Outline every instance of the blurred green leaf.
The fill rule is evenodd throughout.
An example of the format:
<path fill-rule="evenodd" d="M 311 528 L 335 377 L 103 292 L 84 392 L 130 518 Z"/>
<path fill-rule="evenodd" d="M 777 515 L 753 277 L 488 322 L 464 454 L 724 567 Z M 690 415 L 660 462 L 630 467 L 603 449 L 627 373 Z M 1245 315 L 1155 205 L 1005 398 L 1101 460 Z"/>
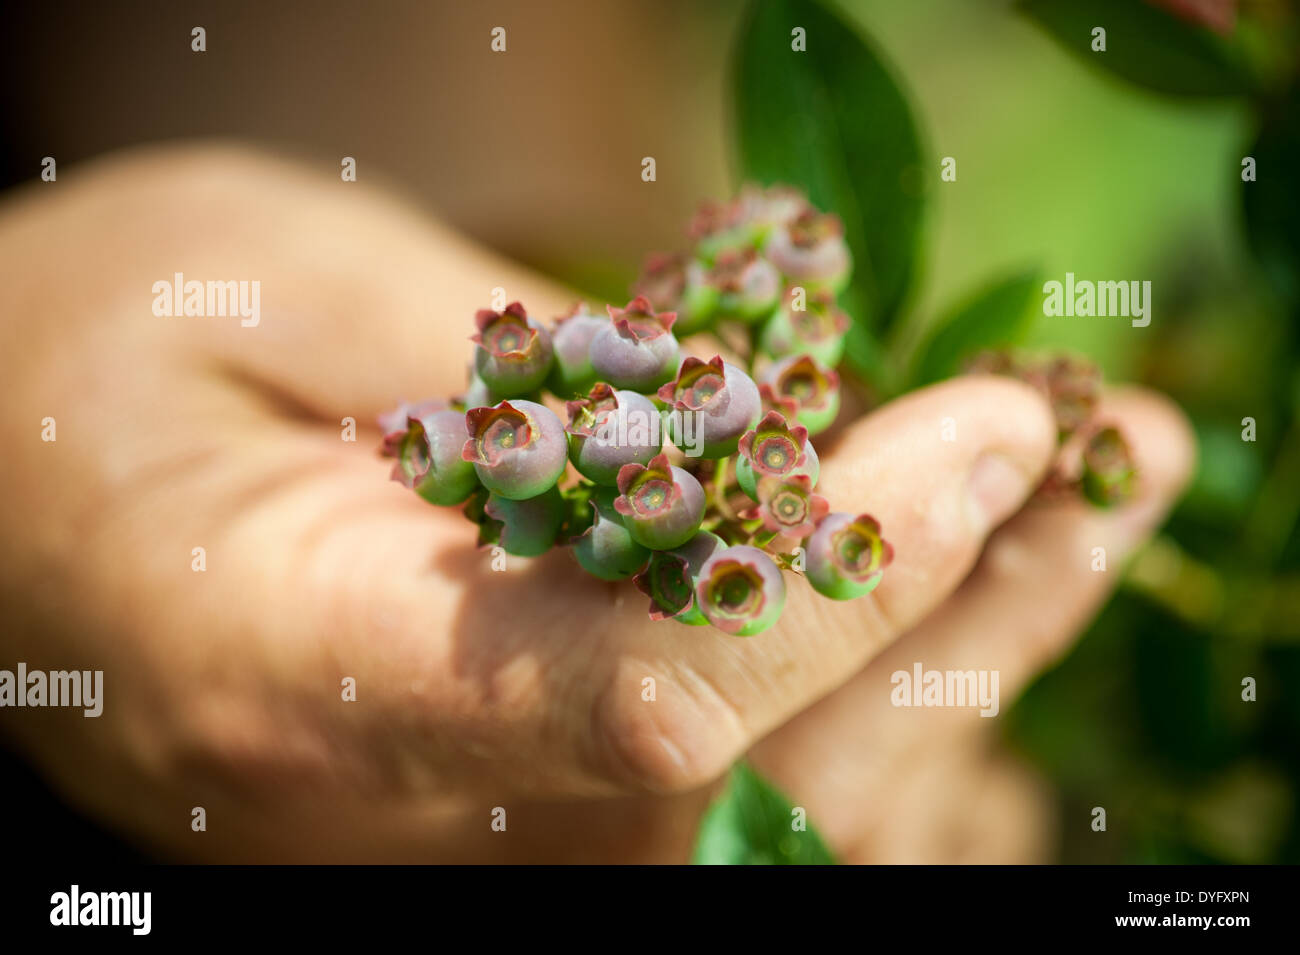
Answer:
<path fill-rule="evenodd" d="M 1207 28 L 1188 22 L 1145 0 L 1094 0 L 1086 4 L 1075 0 L 1022 0 L 1021 11 L 1044 27 L 1061 44 L 1089 62 L 1151 91 L 1186 96 L 1228 96 L 1248 93 L 1256 86 L 1240 44 L 1232 37 L 1222 37 Z M 1100 26 L 1106 30 L 1106 50 L 1094 52 L 1092 30 Z"/>
<path fill-rule="evenodd" d="M 796 831 L 791 827 L 795 817 L 791 803 L 744 763 L 738 763 L 732 770 L 726 789 L 704 815 L 692 860 L 693 864 L 751 865 L 789 864 L 794 865 L 817 865 L 834 864 L 835 860 L 811 824 L 805 831 Z"/>
<path fill-rule="evenodd" d="M 873 348 L 860 328 L 879 336 L 897 316 L 913 277 L 923 203 L 922 155 L 918 132 L 906 97 L 879 57 L 847 22 L 818 3 L 789 0 L 755 0 L 740 30 L 733 77 L 738 166 L 742 177 L 768 184 L 783 182 L 803 188 L 817 207 L 840 215 L 854 259 L 854 275 L 843 304 L 860 327 L 852 339 L 848 361 L 861 373 L 870 377 L 869 356 Z M 806 52 L 792 50 L 792 32 L 797 26 L 806 32 Z"/>
<path fill-rule="evenodd" d="M 923 343 L 914 359 L 911 386 L 918 387 L 958 373 L 962 360 L 983 349 L 1016 344 L 1023 340 L 1037 314 L 1030 306 L 1038 299 L 1040 292 L 1037 270 L 1020 273 L 1001 280 L 983 289 L 952 310 Z"/>
<path fill-rule="evenodd" d="M 1255 160 L 1256 182 L 1241 182 L 1243 210 L 1248 243 L 1276 289 L 1293 305 L 1300 297 L 1300 218 L 1296 211 L 1300 206 L 1300 178 L 1296 175 L 1300 166 L 1300 83 L 1296 83 L 1284 99 L 1266 109 L 1262 130 L 1247 155 Z"/>

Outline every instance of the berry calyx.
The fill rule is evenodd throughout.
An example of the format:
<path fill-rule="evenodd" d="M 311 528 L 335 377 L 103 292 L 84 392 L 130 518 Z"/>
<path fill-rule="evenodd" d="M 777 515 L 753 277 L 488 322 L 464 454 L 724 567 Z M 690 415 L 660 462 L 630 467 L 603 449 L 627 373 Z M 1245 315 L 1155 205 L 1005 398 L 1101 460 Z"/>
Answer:
<path fill-rule="evenodd" d="M 741 515 L 747 519 L 761 519 L 765 530 L 785 538 L 801 539 L 813 534 L 818 525 L 829 513 L 829 504 L 825 498 L 813 492 L 813 481 L 805 473 L 784 478 L 764 477 L 759 480 L 757 490 L 758 505 Z"/>

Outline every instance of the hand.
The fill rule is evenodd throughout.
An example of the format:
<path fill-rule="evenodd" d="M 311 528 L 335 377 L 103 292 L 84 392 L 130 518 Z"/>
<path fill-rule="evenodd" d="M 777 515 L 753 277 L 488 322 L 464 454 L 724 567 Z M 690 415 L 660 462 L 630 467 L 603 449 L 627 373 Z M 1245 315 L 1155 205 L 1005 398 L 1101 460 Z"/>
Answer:
<path fill-rule="evenodd" d="M 976 798 L 1020 810 L 1025 790 L 988 769 L 974 711 L 893 709 L 888 674 L 922 660 L 927 668 L 1000 669 L 1002 704 L 1084 624 L 1112 586 L 1124 554 L 1158 523 L 1190 470 L 1191 443 L 1180 415 L 1163 399 L 1133 391 L 1114 395 L 1111 410 L 1133 442 L 1144 477 L 1138 502 L 1106 515 L 1077 504 L 1025 504 L 1055 449 L 1051 414 L 1033 390 L 1009 380 L 964 378 L 904 397 L 851 426 L 823 461 L 823 491 L 835 508 L 877 515 L 898 556 L 870 598 L 834 604 L 791 576 L 787 609 L 779 626 L 752 640 L 648 620 L 638 591 L 589 579 L 560 551 L 495 572 L 459 511 L 434 509 L 391 481 L 375 452 L 374 416 L 403 400 L 455 393 L 463 387 L 471 316 L 499 286 L 542 318 L 562 312 L 576 296 L 488 253 L 377 193 L 234 150 L 190 147 L 100 162 L 11 197 L 0 212 L 0 248 L 14 278 L 2 287 L 5 448 L 3 538 L 4 657 L 36 669 L 103 669 L 104 711 L 98 720 L 67 710 L 8 710 L 4 725 L 61 789 L 92 811 L 168 856 L 215 860 L 633 861 L 683 859 L 715 780 L 746 751 L 801 803 L 848 859 L 980 857 L 1002 846 L 983 819 L 963 845 L 944 836 Z M 261 322 L 243 328 L 238 317 L 155 317 L 152 284 L 179 272 L 198 280 L 260 280 Z M 1107 548 L 1107 573 L 1088 569 L 1094 546 Z M 207 831 L 191 831 L 191 808 L 206 809 Z M 57 420 L 57 441 L 39 439 L 45 416 Z M 955 419 L 957 441 L 941 441 L 942 418 Z M 506 809 L 506 832 L 492 831 L 493 808 Z M 357 441 L 343 441 L 345 417 L 356 419 Z M 345 677 L 355 679 L 356 702 L 341 699 Z M 205 571 L 193 571 L 193 548 L 204 547 Z M 655 680 L 655 701 L 642 700 L 644 679 Z"/>

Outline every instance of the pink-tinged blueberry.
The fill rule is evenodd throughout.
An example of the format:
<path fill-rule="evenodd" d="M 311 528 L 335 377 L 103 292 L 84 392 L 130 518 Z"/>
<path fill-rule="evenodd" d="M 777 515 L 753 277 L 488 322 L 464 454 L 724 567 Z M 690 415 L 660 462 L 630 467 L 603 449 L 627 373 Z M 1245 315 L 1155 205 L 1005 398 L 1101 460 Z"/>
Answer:
<path fill-rule="evenodd" d="M 845 336 L 850 324 L 848 316 L 836 305 L 834 297 L 827 291 L 809 291 L 797 286 L 787 289 L 780 306 L 765 325 L 760 338 L 760 345 L 769 356 L 777 359 L 798 354 L 808 354 L 824 365 L 834 367 L 840 363 L 845 345 Z"/>
<path fill-rule="evenodd" d="M 708 266 L 701 261 L 684 254 L 672 254 L 658 253 L 647 258 L 641 275 L 633 287 L 634 294 L 645 297 L 653 308 L 673 311 L 677 315 L 671 331 L 678 339 L 709 328 L 716 314 L 720 292 L 710 280 Z"/>
<path fill-rule="evenodd" d="M 587 393 L 599 378 L 591 364 L 590 345 L 595 335 L 609 324 L 608 317 L 591 313 L 585 303 L 577 303 L 567 315 L 557 318 L 550 333 L 554 355 L 554 361 L 546 383 L 551 392 L 560 397 L 566 399 Z"/>
<path fill-rule="evenodd" d="M 765 477 L 784 479 L 806 475 L 814 488 L 819 478 L 819 462 L 816 452 L 808 438 L 808 430 L 801 425 L 790 426 L 782 413 L 769 410 L 757 425 L 742 436 L 738 444 L 736 474 L 739 485 L 751 498 L 758 500 L 758 482 Z"/>
<path fill-rule="evenodd" d="M 786 590 L 781 571 L 769 556 L 760 549 L 745 545 L 722 548 L 712 554 L 700 570 L 696 584 L 696 601 L 701 611 L 711 624 L 727 633 L 738 636 L 751 636 L 766 630 L 778 620 L 785 604 Z"/>
<path fill-rule="evenodd" d="M 752 247 L 722 251 L 718 256 L 708 279 L 719 292 L 718 310 L 722 315 L 752 324 L 769 315 L 781 300 L 782 280 L 777 268 L 765 258 L 760 257 Z"/>
<path fill-rule="evenodd" d="M 659 411 L 647 397 L 630 390 L 615 390 L 603 382 L 596 384 L 586 397 L 569 402 L 567 406 L 569 421 L 567 428 L 570 460 L 581 474 L 598 485 L 616 486 L 620 468 L 629 463 L 647 464 L 662 450 L 662 423 Z"/>
<path fill-rule="evenodd" d="M 745 372 L 715 356 L 707 362 L 691 356 L 683 361 L 674 380 L 662 385 L 657 396 L 669 406 L 668 425 L 673 442 L 689 457 L 722 458 L 735 452 L 741 436 L 756 424 L 762 414 L 762 402 L 757 386 Z"/>
<path fill-rule="evenodd" d="M 463 460 L 461 453 L 465 438 L 464 415 L 460 412 L 438 408 L 439 402 L 423 402 L 416 405 L 406 405 L 379 418 L 385 433 L 381 454 L 395 459 L 391 478 L 416 491 L 426 501 L 441 506 L 462 504 L 480 484 L 473 465 Z"/>
<path fill-rule="evenodd" d="M 486 309 L 476 313 L 477 332 L 471 339 L 478 346 L 475 353 L 475 371 L 494 395 L 510 398 L 533 392 L 544 382 L 550 370 L 553 357 L 553 348 L 549 332 L 539 323 L 528 317 L 521 303 L 513 302 L 501 313 Z"/>
<path fill-rule="evenodd" d="M 727 251 L 752 245 L 753 232 L 742 220 L 743 211 L 736 203 L 707 200 L 699 205 L 688 229 L 688 234 L 692 241 L 695 254 L 707 262 L 712 263 L 718 255 Z"/>
<path fill-rule="evenodd" d="M 788 419 L 795 420 L 806 428 L 809 434 L 814 435 L 824 430 L 833 423 L 840 406 L 839 377 L 835 371 L 822 365 L 809 355 L 797 355 L 780 360 L 769 367 L 759 378 L 761 394 L 765 408 L 778 411 Z"/>
<path fill-rule="evenodd" d="M 672 331 L 676 315 L 671 312 L 656 313 L 645 296 L 637 296 L 623 310 L 608 306 L 610 322 L 594 335 L 590 345 L 591 363 L 598 377 L 616 388 L 650 392 L 671 378 L 679 359 L 679 345 Z"/>
<path fill-rule="evenodd" d="M 851 256 L 843 235 L 843 225 L 837 216 L 820 213 L 809 207 L 788 223 L 772 230 L 764 247 L 764 254 L 791 283 L 809 288 L 825 288 L 837 295 L 847 284 L 852 268 Z"/>
<path fill-rule="evenodd" d="M 474 514 L 473 501 L 466 514 L 479 524 L 479 546 L 500 546 L 507 554 L 524 557 L 539 556 L 554 546 L 566 514 L 566 504 L 558 487 L 552 486 L 538 496 L 521 500 L 505 498 L 495 493 L 489 494 L 482 503 L 480 512 Z"/>
<path fill-rule="evenodd" d="M 1021 377 L 1045 391 L 1052 408 L 1060 437 L 1064 439 L 1080 428 L 1091 418 L 1099 403 L 1101 390 L 1101 374 L 1099 366 L 1089 360 L 1075 356 L 1061 356 L 1026 370 Z"/>
<path fill-rule="evenodd" d="M 629 464 L 623 467 L 618 476 L 618 495 L 614 505 L 634 539 L 652 550 L 669 550 L 681 546 L 697 532 L 704 515 L 706 502 L 705 493 L 698 480 L 684 469 L 671 466 L 665 453 L 651 459 L 648 466 Z"/>
<path fill-rule="evenodd" d="M 1100 507 L 1111 507 L 1125 503 L 1133 497 L 1137 484 L 1137 471 L 1131 450 L 1122 433 L 1112 425 L 1099 430 L 1088 439 L 1083 456 L 1082 489 L 1087 500 Z"/>
<path fill-rule="evenodd" d="M 623 517 L 613 507 L 615 492 L 610 488 L 602 488 L 592 497 L 593 523 L 571 542 L 574 554 L 580 565 L 590 574 L 602 580 L 614 581 L 628 578 L 642 570 L 650 559 L 651 551 L 633 538 L 627 529 Z"/>
<path fill-rule="evenodd" d="M 523 500 L 536 497 L 555 484 L 565 469 L 568 455 L 565 431 L 557 416 L 544 406 L 530 400 L 502 401 L 498 406 L 469 409 L 463 417 L 463 431 L 468 431 L 469 439 L 462 442 L 462 458 L 472 463 L 480 481 L 491 491 L 506 499 Z"/>
<path fill-rule="evenodd" d="M 653 620 L 673 619 L 688 625 L 704 625 L 709 622 L 700 610 L 695 598 L 695 589 L 700 569 L 714 552 L 727 546 L 721 537 L 707 531 L 700 531 L 683 545 L 668 551 L 652 551 L 647 566 L 634 577 L 634 583 L 641 592 L 650 598 L 649 615 Z"/>
<path fill-rule="evenodd" d="M 764 188 L 753 184 L 743 186 L 734 204 L 734 215 L 746 228 L 753 243 L 760 246 L 774 228 L 788 224 L 799 216 L 809 205 L 807 198 L 801 191 L 789 186 L 779 184 Z"/>
<path fill-rule="evenodd" d="M 893 548 L 882 538 L 880 524 L 867 514 L 855 515 L 836 511 L 825 517 L 805 544 L 805 575 L 817 592 L 832 599 L 847 600 L 862 596 L 875 589 L 882 577 L 884 569 L 892 562 Z"/>

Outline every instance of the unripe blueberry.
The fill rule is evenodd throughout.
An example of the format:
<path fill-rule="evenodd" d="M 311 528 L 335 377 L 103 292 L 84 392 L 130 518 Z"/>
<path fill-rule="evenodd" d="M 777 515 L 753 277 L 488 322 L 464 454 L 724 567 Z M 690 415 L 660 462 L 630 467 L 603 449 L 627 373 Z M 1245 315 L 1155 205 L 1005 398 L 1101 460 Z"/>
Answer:
<path fill-rule="evenodd" d="M 845 345 L 845 336 L 850 324 L 848 316 L 836 306 L 834 297 L 826 290 L 810 292 L 797 286 L 787 289 L 781 305 L 765 325 L 760 340 L 760 345 L 767 354 L 776 359 L 798 354 L 808 354 L 824 365 L 834 367 L 840 363 Z M 795 308 L 802 302 L 803 308 Z"/>
<path fill-rule="evenodd" d="M 457 400 L 458 404 L 466 409 L 470 408 L 487 406 L 495 403 L 499 399 L 495 399 L 490 390 L 477 373 L 472 371 L 464 393 Z"/>
<path fill-rule="evenodd" d="M 643 594 L 650 598 L 649 615 L 653 620 L 672 619 L 687 625 L 703 625 L 709 623 L 695 600 L 695 589 L 700 569 L 714 552 L 727 546 L 721 537 L 707 531 L 701 531 L 681 546 L 669 551 L 652 551 L 646 568 L 634 577 L 634 583 Z"/>
<path fill-rule="evenodd" d="M 761 519 L 765 530 L 779 535 L 784 538 L 802 539 L 813 533 L 818 525 L 829 513 L 829 505 L 825 498 L 814 493 L 811 479 L 805 473 L 783 478 L 764 477 L 759 480 L 757 488 L 757 506 L 741 514 L 746 519 Z"/>
<path fill-rule="evenodd" d="M 791 427 L 781 413 L 769 410 L 755 428 L 743 434 L 739 442 L 736 472 L 738 484 L 751 498 L 758 499 L 757 486 L 762 477 L 789 478 L 799 475 L 806 475 L 814 488 L 819 478 L 819 462 L 817 454 L 808 438 L 807 428 L 797 424 Z"/>
<path fill-rule="evenodd" d="M 542 325 L 527 316 L 521 303 L 515 301 L 499 313 L 486 309 L 476 312 L 477 333 L 470 339 L 476 343 L 475 370 L 493 394 L 509 398 L 521 396 L 537 389 L 545 381 L 553 359 L 553 348 L 549 333 Z"/>
<path fill-rule="evenodd" d="M 590 344 L 596 333 L 608 325 L 608 318 L 589 313 L 585 303 L 578 303 L 568 315 L 558 318 L 551 331 L 554 361 L 547 379 L 547 387 L 557 396 L 567 399 L 588 392 L 598 379 L 590 359 Z"/>
<path fill-rule="evenodd" d="M 463 444 L 462 457 L 473 464 L 480 481 L 491 491 L 506 499 L 521 500 L 536 497 L 555 484 L 565 470 L 567 459 L 567 445 L 564 429 L 556 415 L 544 406 L 529 400 L 502 401 L 498 406 L 470 409 L 464 416 L 464 426 L 470 437 Z"/>
<path fill-rule="evenodd" d="M 770 314 L 780 301 L 782 289 L 781 277 L 776 267 L 766 259 L 758 256 L 753 248 L 726 250 L 718 255 L 710 280 L 720 293 L 718 307 L 721 314 L 752 324 Z"/>
<path fill-rule="evenodd" d="M 836 511 L 825 518 L 805 544 L 805 575 L 816 591 L 832 599 L 847 600 L 867 594 L 878 585 L 884 570 L 892 561 L 893 549 L 882 537 L 879 523 L 866 514 L 856 515 Z"/>
<path fill-rule="evenodd" d="M 659 454 L 646 466 L 631 464 L 623 466 L 618 477 L 619 496 L 615 500 L 614 505 L 634 539 L 653 550 L 668 550 L 681 546 L 695 534 L 703 518 L 706 502 L 704 490 L 696 478 L 681 468 L 670 466 L 666 454 Z"/>
<path fill-rule="evenodd" d="M 645 392 L 652 391 L 671 377 L 678 364 L 679 346 L 671 330 L 675 321 L 675 313 L 655 313 L 646 298 L 637 296 L 623 310 L 608 306 L 611 321 L 593 336 L 590 347 L 591 362 L 599 378 L 615 387 Z"/>
<path fill-rule="evenodd" d="M 718 255 L 726 251 L 752 245 L 753 231 L 741 221 L 742 210 L 736 203 L 708 200 L 700 204 L 688 229 L 696 254 L 707 262 L 713 262 Z"/>
<path fill-rule="evenodd" d="M 701 261 L 682 254 L 655 254 L 647 259 L 641 276 L 633 287 L 635 294 L 646 298 L 654 309 L 667 309 L 675 312 L 676 319 L 672 327 L 675 338 L 681 338 L 709 328 L 716 313 L 719 300 L 719 290 L 710 280 L 708 267 Z"/>
<path fill-rule="evenodd" d="M 781 571 L 767 554 L 755 547 L 740 545 L 715 551 L 701 568 L 696 585 L 696 600 L 705 617 L 716 627 L 732 635 L 750 636 L 764 631 L 778 620 L 785 604 L 786 590 Z"/>
<path fill-rule="evenodd" d="M 1089 360 L 1075 356 L 1061 356 L 1028 369 L 1020 376 L 1045 391 L 1051 405 L 1061 439 L 1068 437 L 1085 424 L 1092 416 L 1100 400 L 1101 374 L 1099 366 Z"/>
<path fill-rule="evenodd" d="M 1109 507 L 1124 503 L 1132 497 L 1136 489 L 1137 472 L 1129 445 L 1119 430 L 1111 425 L 1099 430 L 1088 440 L 1083 457 L 1082 488 L 1085 498 L 1099 507 Z"/>
<path fill-rule="evenodd" d="M 424 416 L 447 408 L 447 403 L 439 399 L 428 399 L 418 402 L 401 402 L 394 410 L 377 414 L 376 419 L 383 436 L 382 440 L 381 455 L 387 457 L 395 457 L 390 451 L 390 445 L 395 445 L 406 437 L 411 417 L 418 419 Z"/>
<path fill-rule="evenodd" d="M 742 187 L 734 203 L 734 213 L 739 221 L 749 229 L 756 245 L 761 245 L 773 228 L 784 225 L 792 221 L 809 207 L 807 197 L 799 190 L 787 185 L 777 184 L 765 188 L 752 183 Z"/>
<path fill-rule="evenodd" d="M 757 387 L 745 372 L 715 356 L 708 363 L 689 355 L 682 363 L 675 380 L 666 383 L 658 390 L 658 397 L 671 408 L 667 421 L 673 441 L 688 456 L 716 459 L 734 453 L 741 435 L 754 426 L 762 413 L 762 401 Z"/>
<path fill-rule="evenodd" d="M 1008 349 L 990 349 L 979 353 L 964 364 L 966 373 L 1006 375 L 1024 381 L 1039 390 L 1050 403 L 1057 426 L 1058 438 L 1063 441 L 1087 423 L 1095 411 L 1100 398 L 1101 374 L 1099 366 L 1083 357 L 1065 355 L 1044 360 L 1023 357 Z"/>
<path fill-rule="evenodd" d="M 556 538 L 566 514 L 565 502 L 558 487 L 552 486 L 538 496 L 521 500 L 513 500 L 494 493 L 487 497 L 479 517 L 479 546 L 498 545 L 507 553 L 515 556 L 532 557 L 544 553 L 556 544 Z M 467 516 L 475 516 L 467 510 Z"/>
<path fill-rule="evenodd" d="M 650 559 L 651 551 L 632 538 L 621 515 L 613 507 L 614 489 L 599 489 L 591 500 L 594 513 L 592 525 L 572 541 L 573 552 L 580 565 L 590 574 L 600 579 L 610 581 L 623 580 L 642 570 Z"/>
<path fill-rule="evenodd" d="M 764 254 L 791 283 L 809 288 L 825 288 L 836 294 L 844 288 L 850 276 L 852 267 L 851 255 L 843 237 L 843 225 L 837 216 L 820 213 L 809 207 L 791 222 L 772 230 L 764 247 Z"/>
<path fill-rule="evenodd" d="M 431 503 L 442 507 L 463 503 L 480 485 L 473 466 L 461 458 L 465 429 L 463 413 L 437 408 L 433 401 L 415 405 L 405 405 L 389 415 L 381 416 L 381 426 L 385 431 L 382 454 L 396 459 L 391 477 L 414 491 Z M 400 431 L 396 426 L 400 415 L 405 417 Z"/>
<path fill-rule="evenodd" d="M 766 408 L 781 412 L 786 418 L 796 420 L 805 427 L 810 435 L 820 433 L 832 424 L 840 407 L 839 378 L 835 371 L 822 366 L 807 354 L 784 358 L 771 366 L 760 376 L 760 392 Z"/>
<path fill-rule="evenodd" d="M 567 406 L 569 421 L 567 428 L 570 460 L 581 474 L 598 485 L 616 486 L 620 468 L 629 463 L 648 464 L 662 449 L 661 417 L 658 410 L 648 398 L 631 390 L 614 391 L 606 383 L 597 383 L 586 398 L 570 401 Z"/>

